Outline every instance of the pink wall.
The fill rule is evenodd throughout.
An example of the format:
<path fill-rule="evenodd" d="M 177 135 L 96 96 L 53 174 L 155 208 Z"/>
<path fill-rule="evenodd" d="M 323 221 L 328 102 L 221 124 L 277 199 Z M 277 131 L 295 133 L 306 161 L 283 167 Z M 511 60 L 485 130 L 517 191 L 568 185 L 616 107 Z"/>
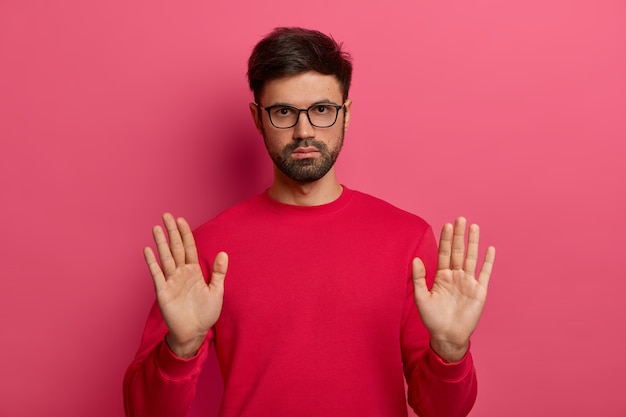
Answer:
<path fill-rule="evenodd" d="M 264 188 L 270 179 L 270 165 L 248 115 L 244 64 L 253 44 L 275 25 L 301 25 L 332 33 L 354 54 L 353 119 L 338 169 L 344 184 L 377 195 L 428 219 L 437 228 L 460 213 L 481 224 L 485 241 L 497 245 L 498 258 L 486 311 L 472 344 L 480 378 L 480 392 L 473 416 L 625 416 L 626 408 L 622 373 L 626 371 L 624 250 L 625 221 L 626 61 L 626 3 L 617 0 L 443 1 L 388 1 L 371 4 L 355 0 L 200 2 L 114 0 L 109 2 L 8 0 L 0 1 L 0 147 L 2 283 L 0 293 L 0 416 L 122 416 L 121 383 L 123 373 L 134 354 L 154 291 L 140 251 L 150 240 L 150 228 L 167 209 L 197 225 L 226 207 Z M 210 415 L 218 396 L 210 394 L 196 400 L 193 416 Z M 202 378 L 202 391 L 219 390 L 213 364 Z"/>

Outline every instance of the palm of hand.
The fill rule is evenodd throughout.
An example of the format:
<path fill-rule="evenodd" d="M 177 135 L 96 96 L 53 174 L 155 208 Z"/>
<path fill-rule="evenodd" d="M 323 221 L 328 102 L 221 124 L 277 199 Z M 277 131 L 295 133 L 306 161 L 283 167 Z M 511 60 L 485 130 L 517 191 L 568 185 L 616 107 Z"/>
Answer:
<path fill-rule="evenodd" d="M 154 281 L 157 299 L 163 318 L 169 330 L 167 337 L 170 347 L 180 356 L 188 356 L 194 353 L 219 317 L 223 302 L 224 280 L 228 264 L 228 257 L 222 251 L 216 256 L 213 267 L 213 273 L 209 284 L 206 283 L 199 263 L 194 239 L 190 227 L 184 219 L 175 220 L 171 215 L 166 213 L 163 219 L 169 238 L 169 244 L 161 227 L 155 225 L 153 233 L 160 259 L 160 266 L 151 248 L 145 248 L 144 255 Z"/>
<path fill-rule="evenodd" d="M 432 338 L 447 340 L 453 343 L 462 344 L 468 336 L 469 329 L 473 329 L 476 325 L 481 314 L 485 302 L 487 290 L 473 276 L 466 273 L 462 270 L 439 270 L 436 275 L 434 283 L 429 295 L 419 301 L 418 306 L 425 325 L 430 332 Z"/>
<path fill-rule="evenodd" d="M 222 295 L 216 288 L 206 284 L 199 264 L 187 264 L 177 267 L 173 273 L 166 277 L 165 283 L 157 291 L 157 299 L 165 321 L 174 338 L 182 341 L 204 336 L 219 318 L 222 304 Z"/>
<path fill-rule="evenodd" d="M 466 255 L 464 238 L 466 223 L 464 218 L 457 218 L 454 228 L 448 223 L 442 230 L 439 248 L 438 268 L 431 291 L 427 288 L 425 278 L 426 272 L 423 264 L 419 258 L 415 259 L 413 265 L 413 275 L 415 290 L 415 300 L 423 322 L 431 335 L 431 345 L 447 351 L 449 346 L 461 352 L 466 351 L 469 344 L 469 339 L 476 327 L 481 315 L 485 303 L 488 283 L 495 257 L 495 250 L 492 246 L 488 248 L 478 280 L 475 276 L 478 252 L 479 230 L 477 225 L 471 225 L 469 232 L 467 253 Z M 444 357 L 447 352 L 436 352 Z M 458 359 L 454 353 L 452 359 Z"/>

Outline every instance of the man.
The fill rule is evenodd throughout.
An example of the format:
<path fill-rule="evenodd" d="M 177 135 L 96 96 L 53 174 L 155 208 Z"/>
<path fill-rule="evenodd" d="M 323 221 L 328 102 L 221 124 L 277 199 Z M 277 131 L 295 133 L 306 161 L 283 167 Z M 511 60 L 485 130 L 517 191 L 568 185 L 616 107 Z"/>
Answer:
<path fill-rule="evenodd" d="M 459 416 L 468 414 L 476 398 L 476 379 L 468 342 L 482 311 L 495 252 L 491 246 L 477 276 L 478 227 L 472 224 L 465 249 L 465 218 L 443 227 L 439 248 L 427 222 L 375 198 L 342 186 L 336 178 L 334 165 L 350 122 L 351 101 L 348 95 L 352 68 L 349 58 L 332 39 L 316 31 L 293 28 L 278 28 L 257 44 L 249 60 L 248 75 L 255 102 L 250 105 L 251 115 L 274 163 L 274 181 L 267 191 L 228 210 L 192 232 L 184 219 L 163 215 L 167 236 L 159 225 L 153 231 L 160 263 L 151 249 L 145 248 L 145 257 L 154 281 L 157 301 L 149 316 L 139 351 L 124 379 L 125 408 L 127 416 L 185 416 L 195 393 L 197 378 L 212 343 L 215 347 L 225 384 L 219 416 L 320 416 L 407 416 L 406 400 L 420 416 Z M 408 384 L 408 395 L 404 391 L 404 376 Z"/>

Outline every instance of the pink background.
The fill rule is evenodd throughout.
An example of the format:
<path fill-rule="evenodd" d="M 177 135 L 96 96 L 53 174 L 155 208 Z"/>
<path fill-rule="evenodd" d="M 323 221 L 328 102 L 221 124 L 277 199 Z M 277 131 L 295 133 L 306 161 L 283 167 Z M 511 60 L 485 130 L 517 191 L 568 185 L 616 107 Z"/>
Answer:
<path fill-rule="evenodd" d="M 482 226 L 484 242 L 497 245 L 498 257 L 485 313 L 472 342 L 481 385 L 473 416 L 626 416 L 623 375 L 626 370 L 624 274 L 626 97 L 626 4 L 620 0 L 440 1 L 386 1 L 373 4 L 356 0 L 280 1 L 61 1 L 1 0 L 0 5 L 0 107 L 1 255 L 0 314 L 0 416 L 67 416 L 122 417 L 121 379 L 137 348 L 143 324 L 154 294 L 140 251 L 150 240 L 150 229 L 164 210 L 186 216 L 195 227 L 228 206 L 264 189 L 271 179 L 270 164 L 248 114 L 245 63 L 254 43 L 277 24 L 317 28 L 342 40 L 354 57 L 353 117 L 339 165 L 340 181 L 425 217 L 437 229 L 461 213 Z M 204 374 L 192 416 L 214 416 L 220 388 L 213 362 Z"/>

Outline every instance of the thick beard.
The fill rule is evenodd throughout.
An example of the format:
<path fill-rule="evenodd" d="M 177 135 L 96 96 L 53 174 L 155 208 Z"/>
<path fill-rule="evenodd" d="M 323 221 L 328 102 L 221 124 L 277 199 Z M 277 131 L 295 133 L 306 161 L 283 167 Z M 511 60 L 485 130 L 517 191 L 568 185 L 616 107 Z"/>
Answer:
<path fill-rule="evenodd" d="M 278 169 L 289 178 L 300 183 L 308 183 L 316 181 L 325 176 L 330 170 L 334 166 L 343 144 L 343 131 L 336 147 L 330 150 L 325 143 L 312 139 L 306 139 L 295 142 L 288 145 L 279 152 L 270 150 L 267 140 L 264 138 L 271 158 Z M 292 152 L 299 147 L 314 147 L 322 154 L 317 158 L 293 159 L 291 156 Z"/>

